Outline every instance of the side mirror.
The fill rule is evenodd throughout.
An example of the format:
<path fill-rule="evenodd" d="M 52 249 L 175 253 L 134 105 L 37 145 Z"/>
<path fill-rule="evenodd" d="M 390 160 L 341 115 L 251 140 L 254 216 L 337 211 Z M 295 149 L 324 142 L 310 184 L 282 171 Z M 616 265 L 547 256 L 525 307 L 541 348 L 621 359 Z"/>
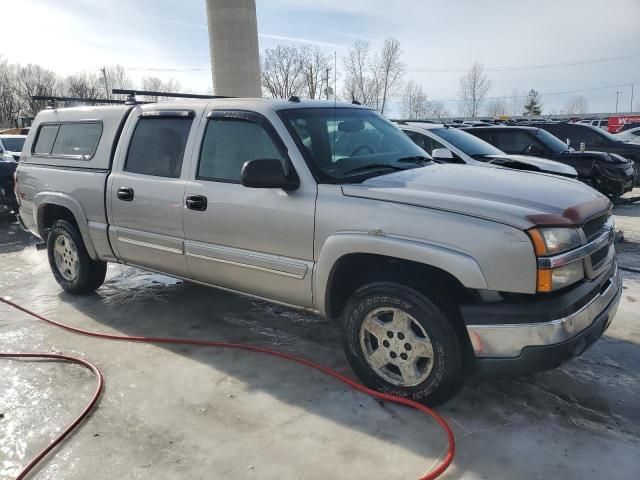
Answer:
<path fill-rule="evenodd" d="M 444 148 L 437 148 L 433 150 L 431 155 L 433 159 L 438 160 L 452 161 L 454 158 L 453 154 L 450 149 Z"/>
<path fill-rule="evenodd" d="M 284 172 L 281 161 L 277 159 L 257 159 L 255 160 L 247 161 L 243 166 L 241 174 L 241 182 L 243 186 L 253 188 L 281 188 L 285 190 L 294 190 L 299 188 L 299 179 L 293 174 L 287 177 Z"/>

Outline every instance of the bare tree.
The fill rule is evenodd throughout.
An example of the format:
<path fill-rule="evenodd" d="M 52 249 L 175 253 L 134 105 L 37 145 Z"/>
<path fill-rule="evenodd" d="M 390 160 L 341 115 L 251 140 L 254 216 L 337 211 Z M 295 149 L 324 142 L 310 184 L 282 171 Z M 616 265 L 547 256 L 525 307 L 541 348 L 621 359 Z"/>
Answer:
<path fill-rule="evenodd" d="M 57 75 L 52 71 L 45 69 L 39 65 L 29 64 L 27 66 L 19 67 L 17 71 L 17 87 L 22 106 L 21 110 L 24 116 L 33 117 L 46 106 L 46 102 L 42 100 L 33 100 L 31 96 L 53 96 L 61 93 L 61 83 Z"/>
<path fill-rule="evenodd" d="M 102 83 L 96 74 L 88 72 L 80 72 L 66 77 L 64 84 L 64 91 L 67 96 L 85 99 L 98 98 L 102 96 L 104 91 Z"/>
<path fill-rule="evenodd" d="M 304 88 L 304 93 L 311 99 L 321 98 L 325 93 L 328 98 L 328 80 L 331 76 L 333 69 L 331 59 L 328 55 L 324 54 L 318 47 L 312 48 L 308 46 L 303 46 L 298 53 L 298 58 L 301 65 L 301 74 L 303 78 Z"/>
<path fill-rule="evenodd" d="M 488 116 L 492 116 L 494 117 L 499 116 L 506 115 L 508 111 L 508 106 L 506 100 L 503 98 L 496 98 L 488 103 L 486 111 Z"/>
<path fill-rule="evenodd" d="M 395 88 L 405 72 L 405 66 L 401 59 L 401 52 L 399 40 L 389 37 L 385 41 L 381 52 L 374 61 L 373 69 L 378 101 L 378 109 L 383 115 L 387 104 L 389 96 L 393 94 Z"/>
<path fill-rule="evenodd" d="M 279 45 L 275 48 L 266 50 L 261 62 L 261 67 L 262 85 L 270 96 L 277 98 L 286 98 L 301 95 L 305 87 L 305 80 L 302 69 L 302 64 L 300 60 L 300 53 L 296 47 Z"/>
<path fill-rule="evenodd" d="M 6 60 L 0 59 L 0 126 L 6 126 L 17 127 L 21 107 L 17 83 L 17 66 L 9 64 Z"/>
<path fill-rule="evenodd" d="M 473 118 L 477 117 L 481 106 L 491 85 L 491 82 L 484 73 L 483 66 L 476 62 L 470 69 L 467 74 L 460 78 L 460 85 L 459 96 L 461 100 L 461 110 L 462 114 Z"/>
<path fill-rule="evenodd" d="M 142 79 L 142 90 L 171 93 L 176 93 L 181 90 L 180 83 L 174 79 L 170 79 L 164 82 L 161 78 L 153 76 L 147 76 Z M 172 100 L 172 98 L 155 95 L 147 95 L 144 100 L 151 102 L 159 102 Z"/>
<path fill-rule="evenodd" d="M 127 95 L 111 95 L 111 89 L 131 89 L 135 86 L 133 82 L 122 65 L 110 65 L 105 67 L 102 73 L 102 80 L 106 97 L 107 98 L 125 99 Z"/>
<path fill-rule="evenodd" d="M 377 96 L 375 93 L 374 83 L 370 75 L 370 66 L 371 62 L 370 55 L 370 44 L 363 40 L 357 40 L 349 51 L 348 55 L 344 59 L 344 65 L 346 73 L 345 86 L 345 97 L 349 100 L 354 100 L 364 105 L 376 108 Z"/>
<path fill-rule="evenodd" d="M 429 117 L 430 107 L 427 94 L 423 90 L 422 86 L 411 80 L 406 84 L 402 98 L 401 110 L 403 118 L 410 119 L 423 119 Z"/>
<path fill-rule="evenodd" d="M 382 50 L 378 53 L 372 54 L 370 50 L 370 44 L 362 40 L 357 40 L 344 60 L 346 75 L 344 90 L 344 95 L 349 100 L 356 100 L 363 104 L 376 109 L 383 113 L 387 107 L 389 99 L 395 92 L 405 72 L 405 66 L 402 62 L 400 44 L 396 39 L 390 37 L 385 40 Z"/>
<path fill-rule="evenodd" d="M 587 99 L 583 96 L 572 96 L 567 102 L 564 109 L 567 114 L 576 114 L 587 113 L 588 109 L 588 104 Z"/>
<path fill-rule="evenodd" d="M 451 118 L 452 116 L 451 112 L 445 108 L 444 103 L 440 101 L 429 101 L 429 108 L 428 117 L 440 119 L 442 122 L 444 119 Z"/>

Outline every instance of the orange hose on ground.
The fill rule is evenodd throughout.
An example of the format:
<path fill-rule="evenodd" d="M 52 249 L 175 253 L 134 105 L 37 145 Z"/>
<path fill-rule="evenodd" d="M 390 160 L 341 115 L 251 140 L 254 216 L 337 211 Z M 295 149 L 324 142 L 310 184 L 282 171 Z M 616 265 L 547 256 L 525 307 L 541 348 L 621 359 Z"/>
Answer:
<path fill-rule="evenodd" d="M 270 349 L 247 344 L 176 338 L 116 335 L 88 331 L 46 318 L 11 301 L 0 297 L 0 301 L 14 308 L 49 324 L 77 334 L 110 340 L 149 343 L 178 344 L 236 349 L 265 354 L 285 359 L 315 369 L 344 383 L 356 390 L 375 398 L 410 407 L 427 414 L 439 424 L 446 434 L 448 445 L 447 452 L 443 460 L 435 467 L 418 480 L 432 480 L 443 474 L 452 462 L 455 454 L 455 440 L 452 430 L 443 418 L 430 408 L 413 400 L 384 393 L 368 388 L 345 376 L 329 368 L 300 357 Z M 0 358 L 45 358 L 61 360 L 80 364 L 93 371 L 98 379 L 98 384 L 92 399 L 79 416 L 55 439 L 46 447 L 21 471 L 16 480 L 23 480 L 34 467 L 75 429 L 90 412 L 99 399 L 103 386 L 103 378 L 101 372 L 92 364 L 82 359 L 70 356 L 45 353 L 0 353 Z"/>

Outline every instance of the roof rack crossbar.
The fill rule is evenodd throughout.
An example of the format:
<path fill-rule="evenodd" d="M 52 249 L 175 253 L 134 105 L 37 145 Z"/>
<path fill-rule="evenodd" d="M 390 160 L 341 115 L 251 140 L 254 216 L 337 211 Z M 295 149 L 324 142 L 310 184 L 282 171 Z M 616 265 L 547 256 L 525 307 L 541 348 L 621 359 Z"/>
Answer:
<path fill-rule="evenodd" d="M 68 97 L 63 96 L 32 95 L 31 98 L 33 100 L 45 100 L 51 102 L 59 101 L 62 102 L 91 103 L 118 104 L 122 104 L 126 103 L 122 100 L 95 98 Z"/>
<path fill-rule="evenodd" d="M 209 99 L 228 98 L 233 98 L 233 97 L 214 95 L 197 94 L 185 93 L 176 93 L 156 91 L 151 91 L 131 89 L 112 89 L 112 94 L 118 94 L 131 95 L 167 97 L 180 98 Z"/>

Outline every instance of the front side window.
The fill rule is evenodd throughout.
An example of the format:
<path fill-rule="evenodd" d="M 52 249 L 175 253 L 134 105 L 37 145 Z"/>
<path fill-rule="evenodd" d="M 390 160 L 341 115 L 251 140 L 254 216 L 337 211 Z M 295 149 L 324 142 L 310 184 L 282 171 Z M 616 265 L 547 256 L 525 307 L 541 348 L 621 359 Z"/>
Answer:
<path fill-rule="evenodd" d="M 253 121 L 244 118 L 226 117 L 209 118 L 203 140 L 197 174 L 198 179 L 236 183 L 240 183 L 242 168 L 247 161 L 262 159 L 279 159 L 285 169 L 285 158 L 263 126 Z"/>
<path fill-rule="evenodd" d="M 33 151 L 34 154 L 44 155 L 48 155 L 50 154 L 59 129 L 58 123 L 53 125 L 44 125 L 40 126 L 38 133 L 37 139 L 34 146 Z"/>
<path fill-rule="evenodd" d="M 96 151 L 102 131 L 102 125 L 99 123 L 68 123 L 60 125 L 51 153 L 53 155 L 64 155 L 88 157 L 92 157 Z"/>
<path fill-rule="evenodd" d="M 515 130 L 513 131 L 500 131 L 495 136 L 497 140 L 495 144 L 500 150 L 510 154 L 524 154 L 529 152 L 533 147 L 537 150 L 544 150 L 544 147 L 541 142 L 528 132 Z"/>
<path fill-rule="evenodd" d="M 164 117 L 143 117 L 138 121 L 129 148 L 125 164 L 124 170 L 129 172 L 162 177 L 176 178 L 180 176 L 185 149 L 193 119 L 186 117 L 182 118 Z"/>
<path fill-rule="evenodd" d="M 433 130 L 433 133 L 447 141 L 454 146 L 473 158 L 494 155 L 501 155 L 504 153 L 489 143 L 467 132 L 453 128 L 439 128 Z"/>
<path fill-rule="evenodd" d="M 439 142 L 426 135 L 415 132 L 409 131 L 404 131 L 412 140 L 412 141 L 426 152 L 430 154 L 432 153 L 434 149 L 441 148 L 447 148 Z"/>
<path fill-rule="evenodd" d="M 366 109 L 341 107 L 343 108 L 314 108 L 281 110 L 279 114 L 304 155 L 314 175 L 320 182 L 333 183 L 344 183 L 361 181 L 369 177 L 421 166 L 430 163 L 430 157 L 407 136 L 393 124 L 373 111 Z"/>

